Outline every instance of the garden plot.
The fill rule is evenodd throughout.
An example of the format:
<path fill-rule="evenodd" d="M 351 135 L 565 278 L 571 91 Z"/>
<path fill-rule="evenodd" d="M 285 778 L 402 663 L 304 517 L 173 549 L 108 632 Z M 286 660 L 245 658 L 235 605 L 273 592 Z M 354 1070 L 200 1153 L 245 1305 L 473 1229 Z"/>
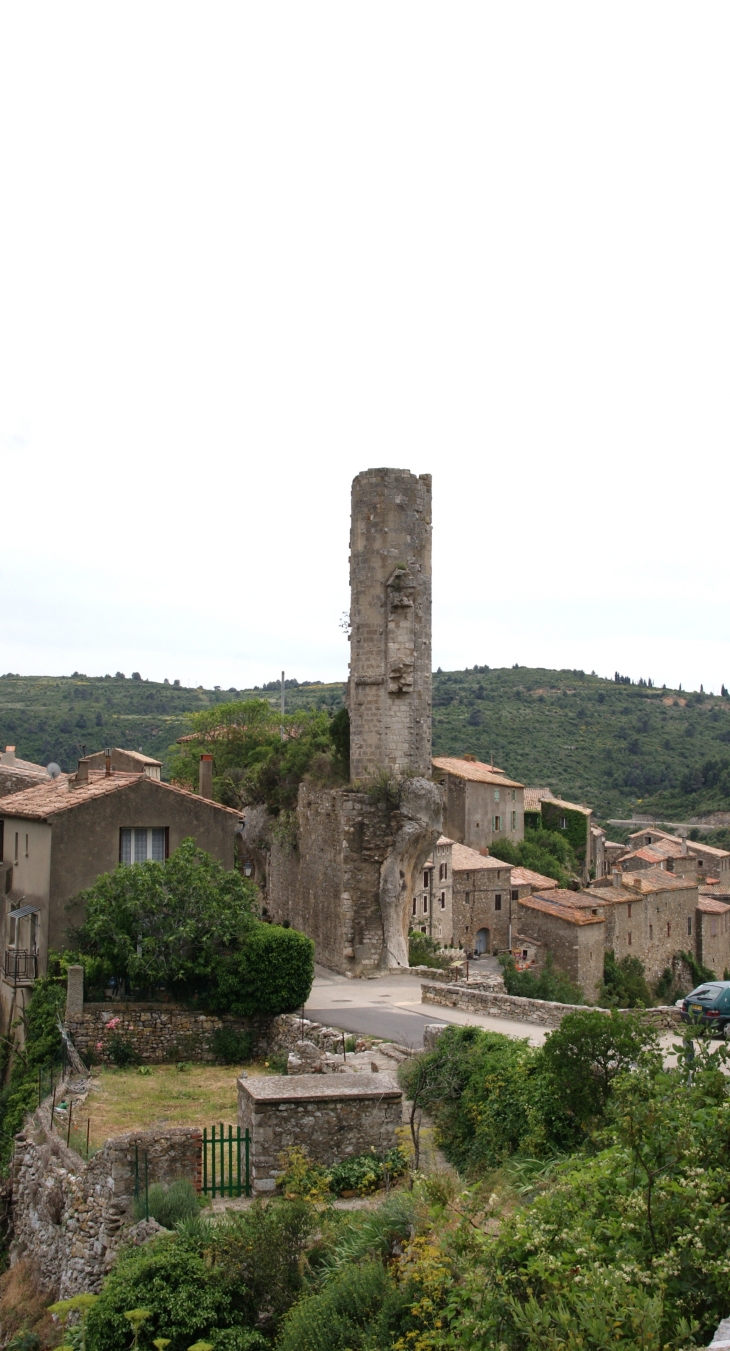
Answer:
<path fill-rule="evenodd" d="M 98 1148 L 109 1138 L 131 1130 L 145 1130 L 155 1127 L 167 1129 L 177 1127 L 210 1127 L 214 1123 L 236 1124 L 237 1118 L 237 1075 L 241 1071 L 235 1067 L 192 1064 L 182 1071 L 174 1065 L 143 1067 L 143 1073 L 136 1067 L 122 1070 L 105 1067 L 94 1075 L 88 1098 L 74 1112 L 73 1131 L 85 1136 L 88 1119 L 91 1149 Z M 246 1073 L 251 1075 L 268 1073 L 263 1063 L 246 1066 Z"/>

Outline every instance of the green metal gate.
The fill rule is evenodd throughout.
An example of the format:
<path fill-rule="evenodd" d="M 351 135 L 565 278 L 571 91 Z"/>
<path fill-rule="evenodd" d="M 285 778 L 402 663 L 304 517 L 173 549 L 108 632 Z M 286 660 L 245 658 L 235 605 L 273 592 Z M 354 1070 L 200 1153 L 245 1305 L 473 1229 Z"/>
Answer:
<path fill-rule="evenodd" d="M 202 1153 L 202 1183 L 201 1190 L 203 1195 L 237 1197 L 250 1195 L 250 1136 L 248 1128 L 243 1133 L 240 1126 L 225 1126 L 222 1122 L 218 1128 L 214 1124 L 209 1133 L 207 1127 L 203 1130 Z"/>

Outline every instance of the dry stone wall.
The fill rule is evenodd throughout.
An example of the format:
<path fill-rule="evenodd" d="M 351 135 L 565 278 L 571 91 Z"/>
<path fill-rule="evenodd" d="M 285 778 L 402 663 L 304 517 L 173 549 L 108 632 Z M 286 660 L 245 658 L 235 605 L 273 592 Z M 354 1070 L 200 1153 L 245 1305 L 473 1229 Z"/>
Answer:
<path fill-rule="evenodd" d="M 82 1059 L 103 1063 L 110 1063 L 109 1047 L 111 1035 L 115 1032 L 132 1046 L 137 1057 L 144 1063 L 161 1063 L 175 1060 L 214 1061 L 212 1040 L 216 1030 L 228 1026 L 238 1032 L 252 1031 L 254 1035 L 254 1054 L 265 1054 L 269 1044 L 268 1035 L 271 1018 L 244 1019 L 193 1012 L 173 1004 L 111 1002 L 104 1004 L 85 1003 L 81 1013 L 67 1018 L 67 1027 Z"/>
<path fill-rule="evenodd" d="M 482 988 L 471 988 L 465 984 L 454 984 L 443 987 L 435 984 L 421 984 L 422 1002 L 476 1012 L 487 1013 L 497 1017 L 554 1028 L 558 1027 L 567 1014 L 575 1012 L 586 1012 L 588 1005 L 576 1006 L 492 992 Z M 659 1029 L 673 1029 L 681 1022 L 679 1010 L 673 1006 L 659 1006 L 644 1011 L 643 1017 Z"/>
<path fill-rule="evenodd" d="M 12 1170 L 12 1204 L 13 1236 L 11 1262 L 30 1255 L 44 1283 L 62 1298 L 99 1289 L 122 1242 L 143 1241 L 156 1225 L 134 1224 L 135 1146 L 140 1160 L 147 1154 L 149 1183 L 169 1183 L 182 1177 L 199 1184 L 201 1159 L 201 1134 L 195 1129 L 173 1129 L 166 1132 L 131 1132 L 110 1140 L 87 1162 L 67 1146 L 51 1126 L 49 1104 L 43 1105 L 16 1138 Z"/>

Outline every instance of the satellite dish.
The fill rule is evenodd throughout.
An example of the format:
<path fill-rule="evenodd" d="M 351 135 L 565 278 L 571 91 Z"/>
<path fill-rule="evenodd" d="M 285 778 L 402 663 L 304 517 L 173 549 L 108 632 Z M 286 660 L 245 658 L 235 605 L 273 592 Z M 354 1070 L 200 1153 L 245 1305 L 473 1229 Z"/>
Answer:
<path fill-rule="evenodd" d="M 56 779 L 61 773 L 61 769 L 59 765 L 55 762 L 51 762 L 47 767 L 47 771 L 49 775 L 52 779 Z"/>

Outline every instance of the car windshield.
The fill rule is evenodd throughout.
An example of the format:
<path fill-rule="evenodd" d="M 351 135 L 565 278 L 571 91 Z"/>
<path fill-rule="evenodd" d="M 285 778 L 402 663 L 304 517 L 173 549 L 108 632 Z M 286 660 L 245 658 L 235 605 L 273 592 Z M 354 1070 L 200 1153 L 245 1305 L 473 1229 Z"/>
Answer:
<path fill-rule="evenodd" d="M 718 997 L 722 992 L 723 987 L 720 985 L 703 985 L 692 992 L 687 998 L 705 1001 L 711 1001 Z"/>

